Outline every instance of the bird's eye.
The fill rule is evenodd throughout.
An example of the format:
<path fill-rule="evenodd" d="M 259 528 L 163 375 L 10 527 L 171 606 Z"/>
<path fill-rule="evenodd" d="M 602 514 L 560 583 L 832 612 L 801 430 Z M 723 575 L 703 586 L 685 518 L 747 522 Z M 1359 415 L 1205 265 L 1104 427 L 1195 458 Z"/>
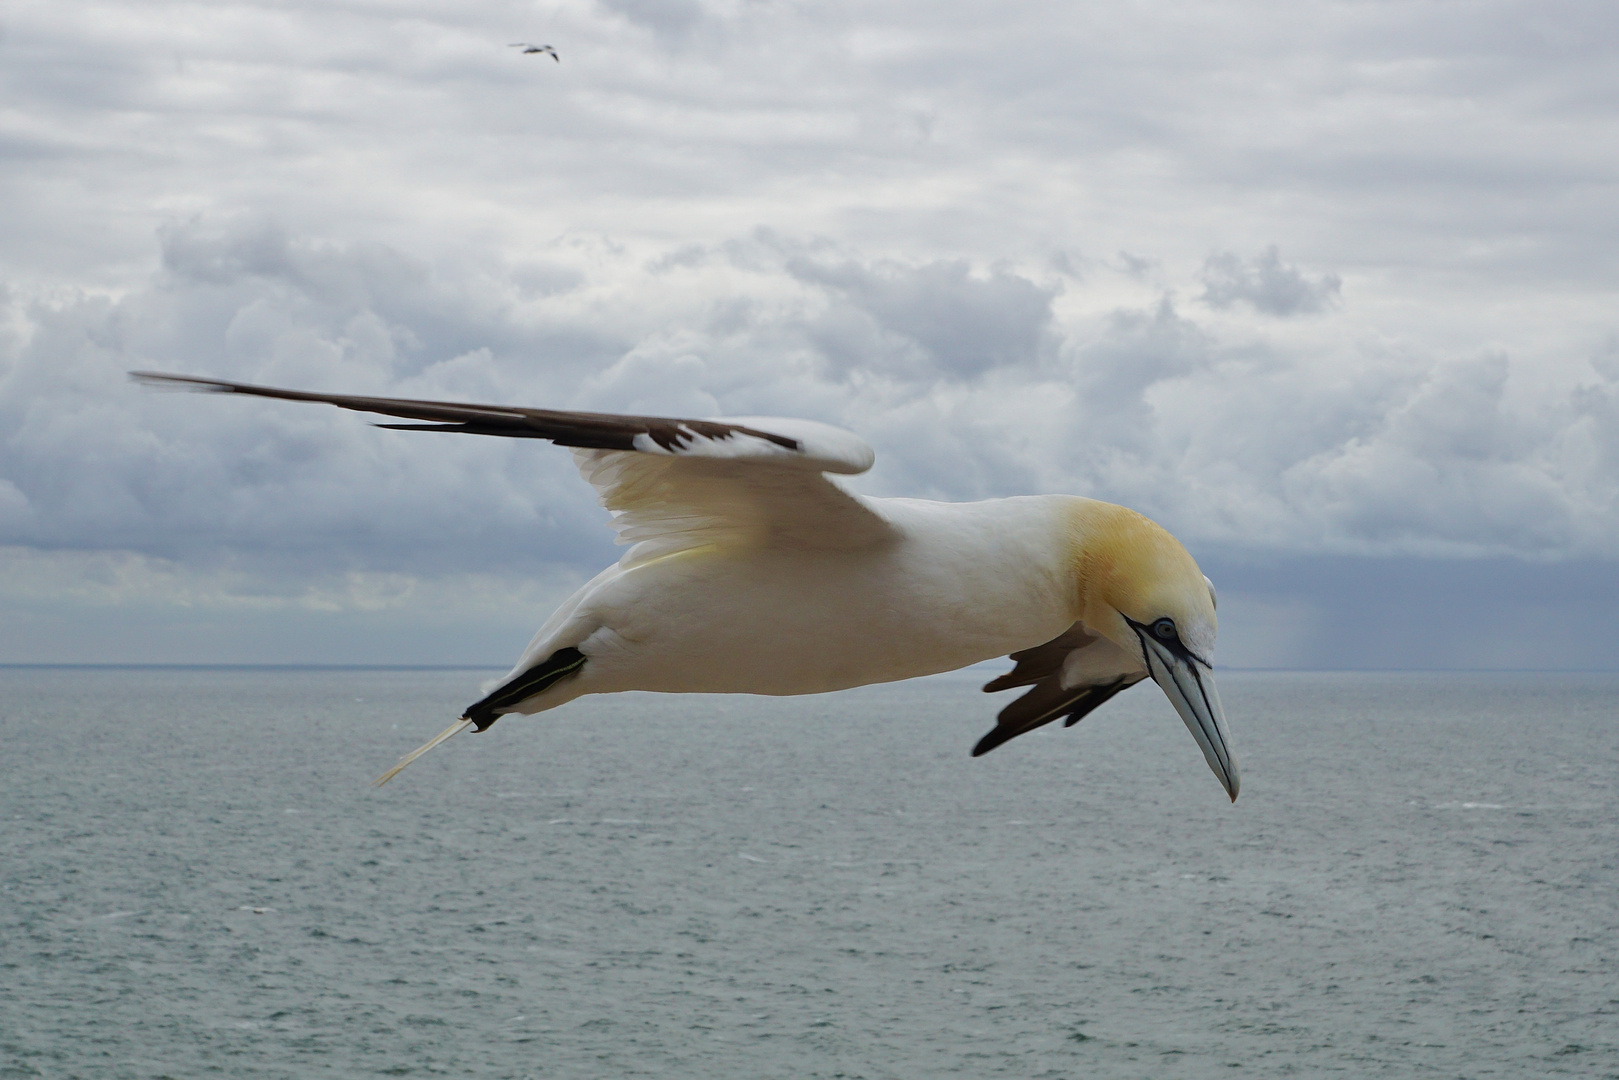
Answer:
<path fill-rule="evenodd" d="M 1177 639 L 1177 632 L 1174 622 L 1166 617 L 1153 622 L 1151 629 L 1154 635 L 1159 639 L 1165 641 L 1173 641 Z"/>

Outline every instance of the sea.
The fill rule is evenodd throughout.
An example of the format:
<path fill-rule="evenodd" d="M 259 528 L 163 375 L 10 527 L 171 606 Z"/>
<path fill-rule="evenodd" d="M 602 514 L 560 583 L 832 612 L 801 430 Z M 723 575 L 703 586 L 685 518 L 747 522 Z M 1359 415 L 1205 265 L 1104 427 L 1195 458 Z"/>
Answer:
<path fill-rule="evenodd" d="M 1619 674 L 1220 672 L 1243 788 L 1232 805 L 1163 695 L 1149 682 L 1121 695 L 1069 731 L 1053 725 L 974 760 L 968 752 L 1005 700 L 979 693 L 984 671 L 798 699 L 627 694 L 591 699 L 452 739 L 379 790 L 368 781 L 458 715 L 492 670 L 0 668 L 0 1078 L 799 1078 L 1619 1077 Z"/>

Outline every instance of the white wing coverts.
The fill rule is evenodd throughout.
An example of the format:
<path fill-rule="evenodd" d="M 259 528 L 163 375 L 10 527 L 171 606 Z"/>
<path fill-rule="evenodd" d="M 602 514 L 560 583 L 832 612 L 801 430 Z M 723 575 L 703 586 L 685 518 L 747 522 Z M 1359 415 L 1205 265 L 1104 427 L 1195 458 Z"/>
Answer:
<path fill-rule="evenodd" d="M 894 535 L 892 528 L 862 500 L 833 483 L 823 472 L 858 473 L 868 468 L 875 455 L 863 441 L 839 429 L 800 420 L 749 418 L 715 422 L 790 437 L 803 449 L 794 452 L 748 433 L 712 438 L 697 436 L 670 452 L 657 448 L 634 452 L 574 449 L 574 456 L 582 476 L 596 488 L 603 506 L 611 512 L 620 543 L 633 545 L 621 562 L 626 568 L 691 548 L 761 546 L 848 549 L 876 544 Z"/>

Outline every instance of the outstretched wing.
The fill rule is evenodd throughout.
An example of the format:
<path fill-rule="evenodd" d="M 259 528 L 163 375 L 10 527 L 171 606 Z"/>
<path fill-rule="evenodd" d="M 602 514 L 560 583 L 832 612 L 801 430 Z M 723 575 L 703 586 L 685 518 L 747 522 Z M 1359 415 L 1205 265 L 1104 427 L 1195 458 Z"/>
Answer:
<path fill-rule="evenodd" d="M 983 686 L 986 693 L 1022 686 L 1033 686 L 999 713 L 996 727 L 976 744 L 971 755 L 979 757 L 1009 740 L 1063 717 L 1065 727 L 1072 726 L 1104 702 L 1148 676 L 1140 660 L 1105 638 L 1092 634 L 1077 622 L 1065 632 L 1047 643 L 1011 654 L 1015 669 Z"/>
<path fill-rule="evenodd" d="M 870 468 L 875 456 L 869 445 L 850 432 L 812 421 L 776 418 L 678 419 L 307 392 L 180 375 L 132 371 L 134 379 L 145 384 L 331 404 L 346 409 L 424 422 L 377 425 L 384 428 L 542 439 L 573 449 L 577 465 L 612 513 L 620 542 L 634 544 L 623 560 L 631 564 L 695 547 L 755 544 L 837 548 L 863 547 L 894 537 L 894 530 L 866 501 L 834 484 L 824 473 L 856 474 Z"/>
<path fill-rule="evenodd" d="M 736 456 L 722 458 L 700 454 L 662 454 L 576 449 L 574 455 L 582 475 L 597 489 L 603 505 L 611 511 L 619 542 L 633 545 L 621 561 L 628 567 L 691 548 L 766 546 L 851 550 L 884 542 L 898 534 L 864 499 L 839 487 L 822 473 L 826 459 L 813 456 L 796 461 L 746 444 Z M 745 423 L 775 431 L 800 430 L 807 422 L 751 418 Z"/>

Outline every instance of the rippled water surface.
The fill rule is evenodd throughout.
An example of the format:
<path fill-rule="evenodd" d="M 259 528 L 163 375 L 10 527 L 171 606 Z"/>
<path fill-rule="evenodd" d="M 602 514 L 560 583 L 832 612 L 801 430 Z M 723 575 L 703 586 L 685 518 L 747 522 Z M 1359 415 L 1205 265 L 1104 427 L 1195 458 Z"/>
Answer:
<path fill-rule="evenodd" d="M 1150 683 L 1123 695 L 1073 730 L 1045 729 L 975 761 L 966 753 L 1000 704 L 960 676 L 804 699 L 626 696 L 589 700 L 452 741 L 379 791 L 367 781 L 477 696 L 480 672 L 0 669 L 0 1077 L 806 1077 L 1619 1076 L 1619 676 L 1223 673 L 1222 686 L 1245 783 L 1231 806 L 1165 699 Z"/>

